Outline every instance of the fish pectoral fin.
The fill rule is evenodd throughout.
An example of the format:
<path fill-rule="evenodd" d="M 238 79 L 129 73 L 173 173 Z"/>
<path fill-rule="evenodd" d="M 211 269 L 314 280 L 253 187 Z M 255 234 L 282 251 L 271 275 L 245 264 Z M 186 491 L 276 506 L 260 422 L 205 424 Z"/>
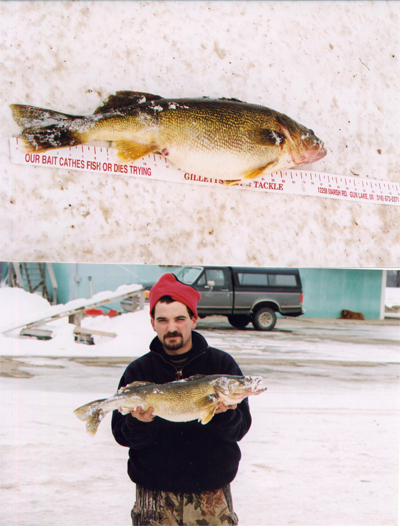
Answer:
<path fill-rule="evenodd" d="M 287 137 L 282 133 L 274 129 L 266 128 L 258 128 L 250 131 L 250 139 L 254 144 L 262 146 L 277 146 L 282 147 Z"/>
<path fill-rule="evenodd" d="M 157 150 L 158 149 L 157 145 L 151 144 L 146 144 L 138 143 L 130 141 L 123 140 L 115 141 L 115 145 L 118 151 L 118 156 L 122 161 L 127 162 L 134 161 L 144 156 Z"/>
<path fill-rule="evenodd" d="M 241 183 L 243 181 L 240 179 L 236 179 L 234 180 L 225 180 L 223 181 L 224 185 L 229 186 L 235 186 Z"/>
<path fill-rule="evenodd" d="M 95 110 L 94 114 L 100 114 L 112 112 L 124 108 L 143 103 L 162 99 L 163 97 L 156 95 L 142 92 L 126 91 L 118 91 L 114 94 L 109 96 L 104 102 L 104 103 Z"/>
<path fill-rule="evenodd" d="M 246 179 L 252 180 L 256 178 L 266 170 L 272 167 L 277 164 L 278 160 L 274 159 L 268 163 L 267 164 L 243 174 L 241 178 Z M 241 183 L 243 179 L 237 179 L 235 180 L 226 180 L 225 179 L 224 184 L 228 186 L 235 186 Z"/>
<path fill-rule="evenodd" d="M 204 425 L 211 421 L 216 411 L 217 407 L 218 406 L 214 405 L 213 406 L 206 408 L 201 412 L 201 417 L 200 415 L 199 421 Z"/>
<path fill-rule="evenodd" d="M 213 393 L 205 396 L 200 400 L 199 404 L 202 408 L 200 414 L 199 420 L 203 425 L 208 423 L 213 417 L 217 409 L 218 405 L 218 401 L 219 397 L 217 393 Z"/>
<path fill-rule="evenodd" d="M 244 175 L 244 179 L 254 179 L 257 177 L 266 170 L 277 164 L 277 159 L 274 159 L 274 160 L 261 167 L 258 168 L 245 174 Z"/>

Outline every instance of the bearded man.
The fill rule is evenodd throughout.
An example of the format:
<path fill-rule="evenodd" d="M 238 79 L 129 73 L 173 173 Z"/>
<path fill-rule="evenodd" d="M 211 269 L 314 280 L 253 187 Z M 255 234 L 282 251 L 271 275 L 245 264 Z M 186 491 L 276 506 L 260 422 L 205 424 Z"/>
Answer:
<path fill-rule="evenodd" d="M 126 415 L 114 410 L 112 421 L 112 431 L 117 443 L 129 448 L 128 475 L 136 485 L 136 502 L 131 512 L 133 526 L 181 525 L 194 526 L 201 524 L 212 526 L 238 525 L 238 519 L 233 510 L 230 485 L 237 473 L 241 455 L 238 443 L 249 430 L 251 422 L 248 402 L 246 398 L 240 404 L 227 406 L 220 402 L 215 415 L 205 426 L 196 421 L 186 422 L 171 422 L 153 415 L 152 407 L 143 413 L 140 408 Z M 135 381 L 145 381 L 161 384 L 190 377 L 197 374 L 208 375 L 222 374 L 242 376 L 242 372 L 235 361 L 228 353 L 209 346 L 203 336 L 194 330 L 197 322 L 197 303 L 201 297 L 199 292 L 192 287 L 181 282 L 172 274 L 164 274 L 152 288 L 149 295 L 150 313 L 150 322 L 157 335 L 150 344 L 150 352 L 135 360 L 127 367 L 119 383 L 119 388 Z"/>

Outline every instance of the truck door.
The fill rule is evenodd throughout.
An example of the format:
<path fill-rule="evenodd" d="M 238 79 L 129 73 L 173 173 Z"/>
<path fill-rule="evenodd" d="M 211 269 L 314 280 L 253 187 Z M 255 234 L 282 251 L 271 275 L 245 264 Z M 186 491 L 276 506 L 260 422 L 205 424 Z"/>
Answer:
<path fill-rule="evenodd" d="M 198 304 L 201 310 L 205 311 L 209 309 L 214 313 L 228 314 L 232 312 L 233 294 L 230 274 L 229 273 L 229 269 L 217 268 L 206 268 L 197 281 L 195 287 L 201 294 L 201 299 Z"/>

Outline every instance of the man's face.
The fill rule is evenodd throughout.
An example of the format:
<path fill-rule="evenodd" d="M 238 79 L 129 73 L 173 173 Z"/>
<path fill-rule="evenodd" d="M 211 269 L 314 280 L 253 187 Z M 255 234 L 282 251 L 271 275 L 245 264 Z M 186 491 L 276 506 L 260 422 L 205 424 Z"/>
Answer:
<path fill-rule="evenodd" d="M 196 327 L 196 318 L 190 318 L 186 305 L 176 301 L 170 304 L 158 302 L 155 307 L 154 312 L 154 318 L 151 317 L 151 324 L 163 346 L 164 350 L 170 355 L 182 354 L 190 350 L 192 346 L 192 336 L 191 331 Z"/>

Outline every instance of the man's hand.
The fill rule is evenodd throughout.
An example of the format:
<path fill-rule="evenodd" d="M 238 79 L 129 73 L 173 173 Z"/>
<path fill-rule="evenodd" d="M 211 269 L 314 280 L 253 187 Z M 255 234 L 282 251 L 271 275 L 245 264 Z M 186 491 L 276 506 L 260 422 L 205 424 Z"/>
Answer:
<path fill-rule="evenodd" d="M 143 412 L 143 408 L 139 406 L 136 410 L 131 412 L 131 415 L 139 420 L 143 422 L 149 422 L 153 421 L 154 417 L 153 412 L 153 408 L 149 408 L 146 412 Z"/>
<path fill-rule="evenodd" d="M 215 414 L 217 414 L 225 412 L 230 409 L 236 409 L 238 404 L 226 405 L 222 402 L 218 402 L 218 406 L 216 411 Z"/>

